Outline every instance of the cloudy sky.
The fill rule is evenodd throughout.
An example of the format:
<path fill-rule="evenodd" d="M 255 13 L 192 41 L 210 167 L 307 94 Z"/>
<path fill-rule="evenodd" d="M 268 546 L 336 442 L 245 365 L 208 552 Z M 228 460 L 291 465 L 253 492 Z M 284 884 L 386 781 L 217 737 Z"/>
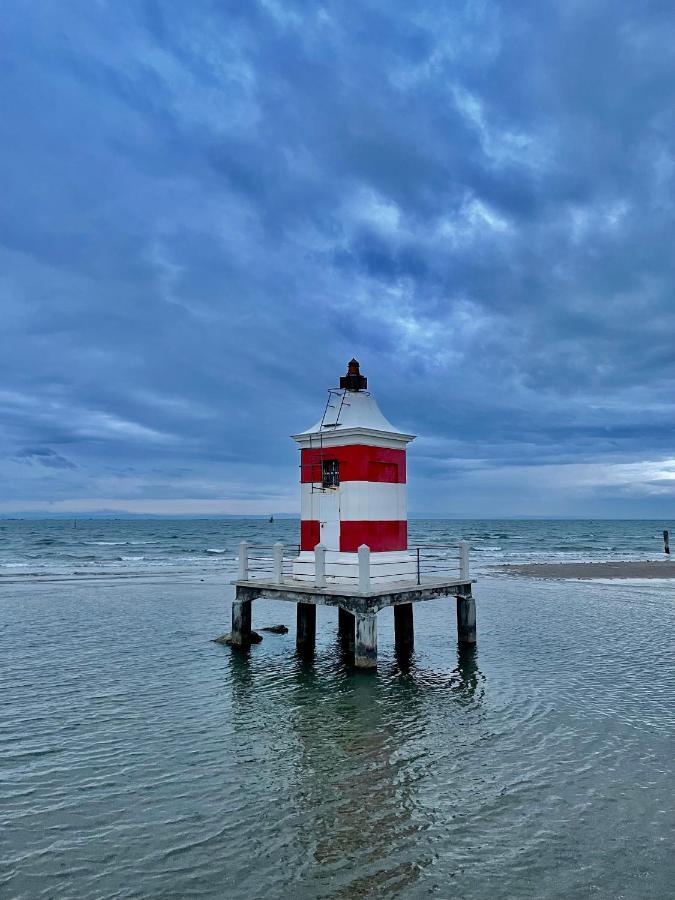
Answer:
<path fill-rule="evenodd" d="M 147 0 L 4 0 L 0 40 L 0 160 L 0 513 L 122 511 L 156 513 L 291 513 L 299 510 L 296 449 L 287 436 L 315 422 L 349 357 L 356 355 L 385 414 L 401 428 L 419 435 L 409 452 L 411 514 L 460 516 L 501 515 L 672 516 L 675 509 L 675 157 L 675 10 L 671 0 L 623 4 L 611 0 L 430 2 L 257 0 Z"/>

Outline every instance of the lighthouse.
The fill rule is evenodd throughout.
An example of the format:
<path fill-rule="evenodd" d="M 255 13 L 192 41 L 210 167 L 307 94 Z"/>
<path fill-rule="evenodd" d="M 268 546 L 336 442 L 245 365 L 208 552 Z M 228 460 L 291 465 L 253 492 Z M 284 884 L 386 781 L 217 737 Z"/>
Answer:
<path fill-rule="evenodd" d="M 300 529 L 300 552 L 293 564 L 293 577 L 299 580 L 313 581 L 315 577 L 315 546 L 325 546 L 325 576 L 328 583 L 356 583 L 358 579 L 358 548 L 364 545 L 370 549 L 371 580 L 376 582 L 411 577 L 415 565 L 408 551 L 406 477 L 406 447 L 416 436 L 401 431 L 389 422 L 368 390 L 367 378 L 361 374 L 358 361 L 352 358 L 338 388 L 329 390 L 323 414 L 317 423 L 305 431 L 292 435 L 300 449 L 301 518 Z"/>
<path fill-rule="evenodd" d="M 339 636 L 357 668 L 374 669 L 377 664 L 377 613 L 392 607 L 396 648 L 407 655 L 414 645 L 413 607 L 417 602 L 455 596 L 457 603 L 457 626 L 460 645 L 476 643 L 476 613 L 469 570 L 468 543 L 462 540 L 455 547 L 439 545 L 407 547 L 406 448 L 415 436 L 397 429 L 381 412 L 355 359 L 351 360 L 337 388 L 330 389 L 321 418 L 310 429 L 291 436 L 300 447 L 301 522 L 299 551 L 285 546 L 277 541 L 269 558 L 269 547 L 254 548 L 245 540 L 240 543 L 235 598 L 232 604 L 232 631 L 223 641 L 242 648 L 252 643 L 252 604 L 261 596 L 297 604 L 296 646 L 299 652 L 314 652 L 317 606 L 337 607 Z"/>

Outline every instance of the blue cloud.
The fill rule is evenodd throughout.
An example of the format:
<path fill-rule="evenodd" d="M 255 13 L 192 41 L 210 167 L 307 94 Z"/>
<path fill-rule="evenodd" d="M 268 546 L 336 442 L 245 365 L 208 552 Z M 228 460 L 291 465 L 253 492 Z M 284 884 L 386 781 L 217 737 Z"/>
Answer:
<path fill-rule="evenodd" d="M 411 450 L 411 509 L 420 513 L 567 512 L 571 497 L 587 514 L 658 514 L 670 508 L 674 371 L 673 253 L 675 144 L 673 5 L 655 2 L 631 8 L 600 0 L 562 6 L 538 3 L 459 2 L 446 10 L 420 2 L 310 5 L 299 1 L 187 4 L 164 2 L 30 6 L 11 0 L 5 6 L 0 162 L 6 177 L 0 201 L 1 441 L 5 510 L 25 502 L 223 498 L 270 498 L 270 509 L 297 509 L 295 450 L 286 436 L 316 419 L 324 388 L 335 383 L 349 357 L 358 356 L 388 417 L 423 437 Z M 532 490 L 524 493 L 517 467 L 525 467 Z"/>

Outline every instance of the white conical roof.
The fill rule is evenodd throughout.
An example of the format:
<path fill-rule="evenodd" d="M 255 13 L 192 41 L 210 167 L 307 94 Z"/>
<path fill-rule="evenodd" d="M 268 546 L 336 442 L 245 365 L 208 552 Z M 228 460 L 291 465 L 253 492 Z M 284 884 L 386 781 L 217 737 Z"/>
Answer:
<path fill-rule="evenodd" d="M 358 391 L 343 390 L 332 391 L 325 416 L 310 428 L 300 434 L 306 435 L 324 433 L 333 433 L 350 429 L 359 428 L 399 435 L 403 433 L 390 423 L 383 414 L 375 400 L 368 391 Z"/>

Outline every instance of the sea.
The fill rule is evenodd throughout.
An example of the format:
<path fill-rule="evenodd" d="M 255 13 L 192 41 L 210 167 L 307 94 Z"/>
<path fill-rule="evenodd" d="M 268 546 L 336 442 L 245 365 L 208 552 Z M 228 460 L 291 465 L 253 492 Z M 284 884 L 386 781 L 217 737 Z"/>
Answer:
<path fill-rule="evenodd" d="M 0 583 L 61 577 L 165 575 L 172 578 L 192 574 L 234 576 L 239 543 L 244 540 L 269 550 L 275 542 L 283 542 L 290 551 L 299 541 L 299 522 L 293 519 L 189 520 L 165 519 L 94 519 L 72 520 L 0 520 Z M 455 545 L 461 540 L 468 540 L 474 570 L 484 572 L 499 564 L 541 562 L 633 560 L 663 559 L 663 529 L 670 529 L 675 549 L 675 520 L 453 520 L 433 519 L 409 521 L 409 542 L 426 547 Z"/>
<path fill-rule="evenodd" d="M 378 615 L 379 665 L 376 673 L 355 673 L 338 639 L 335 610 L 318 608 L 316 652 L 308 657 L 295 654 L 293 605 L 260 599 L 254 602 L 253 628 L 284 623 L 289 633 L 271 634 L 244 653 L 212 641 L 228 630 L 238 543 L 245 538 L 267 561 L 272 543 L 298 544 L 297 520 L 99 519 L 0 520 L 0 898 L 71 898 L 670 898 L 675 886 L 675 581 L 541 579 L 503 573 L 504 563 L 664 559 L 662 531 L 675 532 L 675 521 L 559 520 L 411 520 L 410 539 L 425 549 L 469 542 L 479 638 L 475 650 L 457 646 L 453 599 L 440 599 L 415 606 L 415 649 L 402 656 L 394 645 L 391 609 Z"/>

